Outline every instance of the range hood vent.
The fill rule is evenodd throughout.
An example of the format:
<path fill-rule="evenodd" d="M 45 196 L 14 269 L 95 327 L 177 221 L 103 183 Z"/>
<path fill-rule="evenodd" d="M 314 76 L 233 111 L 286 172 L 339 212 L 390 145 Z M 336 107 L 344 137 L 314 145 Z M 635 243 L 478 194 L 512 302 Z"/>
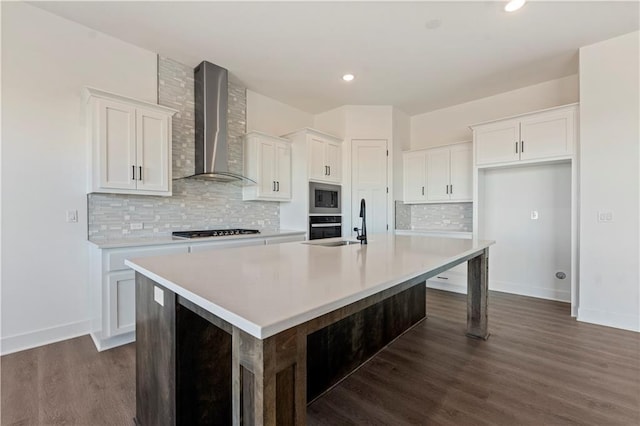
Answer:
<path fill-rule="evenodd" d="M 254 183 L 256 182 L 237 173 L 230 172 L 228 168 L 228 142 L 227 123 L 228 101 L 228 70 L 203 60 L 194 70 L 195 120 L 195 174 L 188 178 L 202 179 L 225 182 L 241 181 L 245 183 Z"/>

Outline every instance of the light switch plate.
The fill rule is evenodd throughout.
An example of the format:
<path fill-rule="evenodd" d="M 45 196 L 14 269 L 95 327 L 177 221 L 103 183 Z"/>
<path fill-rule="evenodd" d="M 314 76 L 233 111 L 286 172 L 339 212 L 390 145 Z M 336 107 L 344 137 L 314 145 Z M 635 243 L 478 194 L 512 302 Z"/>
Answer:
<path fill-rule="evenodd" d="M 613 211 L 608 210 L 604 210 L 602 211 L 598 211 L 598 222 L 603 223 L 609 222 L 613 222 Z"/>
<path fill-rule="evenodd" d="M 77 223 L 78 221 L 78 211 L 76 210 L 68 210 L 66 213 L 66 221 L 69 223 Z"/>
<path fill-rule="evenodd" d="M 154 301 L 161 305 L 162 306 L 164 306 L 164 292 L 161 288 L 154 286 Z"/>

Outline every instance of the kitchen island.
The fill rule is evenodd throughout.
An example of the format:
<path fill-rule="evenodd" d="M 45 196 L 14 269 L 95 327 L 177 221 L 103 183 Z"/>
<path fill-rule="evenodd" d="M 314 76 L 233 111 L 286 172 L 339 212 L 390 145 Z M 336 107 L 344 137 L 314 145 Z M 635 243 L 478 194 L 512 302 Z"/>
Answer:
<path fill-rule="evenodd" d="M 328 241 L 230 249 L 223 251 L 164 256 L 126 261 L 136 271 L 137 395 L 136 421 L 141 425 L 180 424 L 305 424 L 307 403 L 315 399 L 404 332 L 425 318 L 425 281 L 432 276 L 468 260 L 468 336 L 488 338 L 487 316 L 488 248 L 493 242 L 416 236 L 372 235 L 367 245 L 324 246 Z"/>

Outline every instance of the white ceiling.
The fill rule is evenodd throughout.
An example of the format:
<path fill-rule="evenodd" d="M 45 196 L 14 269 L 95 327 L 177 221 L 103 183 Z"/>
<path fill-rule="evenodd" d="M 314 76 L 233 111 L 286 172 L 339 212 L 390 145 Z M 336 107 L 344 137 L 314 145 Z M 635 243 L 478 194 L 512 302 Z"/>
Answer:
<path fill-rule="evenodd" d="M 530 1 L 520 11 L 510 14 L 503 11 L 504 2 L 467 2 L 111 2 L 48 2 L 32 4 L 97 30 L 192 66 L 206 59 L 230 70 L 232 77 L 250 89 L 311 113 L 317 113 L 347 104 L 394 105 L 413 115 L 577 73 L 579 47 L 639 29 L 639 2 L 623 2 L 552 2 Z M 340 79 L 345 72 L 356 74 L 356 80 L 347 84 Z"/>

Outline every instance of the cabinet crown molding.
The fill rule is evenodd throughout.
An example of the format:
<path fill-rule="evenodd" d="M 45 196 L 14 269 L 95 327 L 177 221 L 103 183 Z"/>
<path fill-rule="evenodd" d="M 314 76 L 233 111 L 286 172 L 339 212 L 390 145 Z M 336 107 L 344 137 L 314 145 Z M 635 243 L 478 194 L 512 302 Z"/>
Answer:
<path fill-rule="evenodd" d="M 293 142 L 289 139 L 287 139 L 283 137 L 274 136 L 260 131 L 251 130 L 243 135 L 244 138 L 247 138 L 253 136 L 268 138 L 279 141 L 285 143 L 291 144 Z"/>
<path fill-rule="evenodd" d="M 89 102 L 93 98 L 98 98 L 118 101 L 127 103 L 137 107 L 159 111 L 173 115 L 178 112 L 178 110 L 154 103 L 141 100 L 121 95 L 88 86 L 82 89 L 82 94 L 84 103 Z"/>
<path fill-rule="evenodd" d="M 510 116 L 502 117 L 473 124 L 468 126 L 472 131 L 476 128 L 484 125 L 512 119 L 516 119 L 532 115 L 556 110 L 569 109 L 575 109 L 579 106 L 579 102 L 567 104 L 528 112 L 523 113 Z"/>
<path fill-rule="evenodd" d="M 314 134 L 325 138 L 332 139 L 336 142 L 342 142 L 343 138 L 312 128 L 307 127 L 300 129 L 288 133 L 280 136 L 284 138 L 288 138 L 300 133 L 310 134 Z"/>

